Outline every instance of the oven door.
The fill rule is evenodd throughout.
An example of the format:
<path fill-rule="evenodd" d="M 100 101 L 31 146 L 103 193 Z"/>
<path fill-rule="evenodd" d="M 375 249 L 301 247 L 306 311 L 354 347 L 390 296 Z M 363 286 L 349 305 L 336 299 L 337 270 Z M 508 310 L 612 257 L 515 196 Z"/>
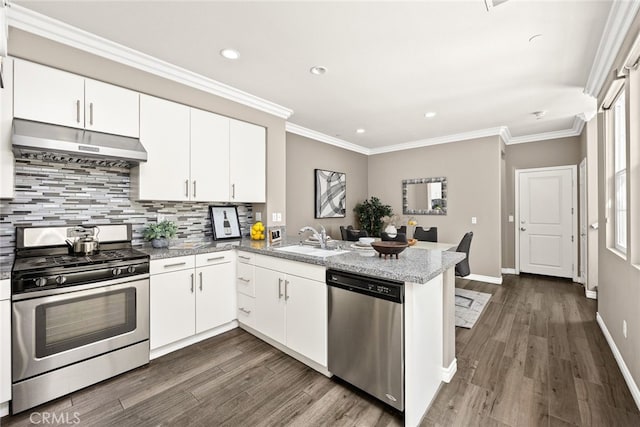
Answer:
<path fill-rule="evenodd" d="M 30 377 L 149 339 L 149 278 L 144 279 L 55 295 L 12 302 L 13 323 L 13 383 Z"/>

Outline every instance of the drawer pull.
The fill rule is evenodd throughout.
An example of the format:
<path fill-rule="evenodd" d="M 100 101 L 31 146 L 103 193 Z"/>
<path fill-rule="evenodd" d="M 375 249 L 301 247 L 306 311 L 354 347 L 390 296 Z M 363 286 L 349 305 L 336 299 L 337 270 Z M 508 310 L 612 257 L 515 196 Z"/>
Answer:
<path fill-rule="evenodd" d="M 225 258 L 224 256 L 220 256 L 216 257 L 207 259 L 207 262 L 215 261 L 217 260 L 221 260 Z"/>
<path fill-rule="evenodd" d="M 186 265 L 186 262 L 182 262 L 178 263 L 168 264 L 164 265 L 164 268 L 178 267 L 179 266 Z"/>
<path fill-rule="evenodd" d="M 238 257 L 245 260 L 249 260 L 252 258 L 245 256 L 239 255 Z"/>
<path fill-rule="evenodd" d="M 238 277 L 238 280 L 240 280 L 246 283 L 248 283 L 252 280 L 248 279 L 247 279 L 243 277 Z"/>
<path fill-rule="evenodd" d="M 240 307 L 239 310 L 248 315 L 251 313 L 251 310 L 247 310 L 242 307 Z"/>

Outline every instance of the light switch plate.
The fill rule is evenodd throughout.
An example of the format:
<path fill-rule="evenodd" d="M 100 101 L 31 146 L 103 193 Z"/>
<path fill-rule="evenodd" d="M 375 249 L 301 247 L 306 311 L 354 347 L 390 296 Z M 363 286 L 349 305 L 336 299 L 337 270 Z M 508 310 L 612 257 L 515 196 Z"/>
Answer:
<path fill-rule="evenodd" d="M 278 213 L 276 214 L 277 218 L 276 221 L 279 222 L 283 221 L 282 220 L 282 213 Z"/>
<path fill-rule="evenodd" d="M 513 215 L 509 215 L 508 218 L 508 222 L 513 223 L 514 221 L 514 217 Z"/>
<path fill-rule="evenodd" d="M 274 211 L 274 213 L 272 213 L 272 222 L 276 222 L 277 220 L 277 215 Z"/>
<path fill-rule="evenodd" d="M 477 224 L 477 217 L 472 217 L 471 219 L 471 223 L 473 224 Z"/>

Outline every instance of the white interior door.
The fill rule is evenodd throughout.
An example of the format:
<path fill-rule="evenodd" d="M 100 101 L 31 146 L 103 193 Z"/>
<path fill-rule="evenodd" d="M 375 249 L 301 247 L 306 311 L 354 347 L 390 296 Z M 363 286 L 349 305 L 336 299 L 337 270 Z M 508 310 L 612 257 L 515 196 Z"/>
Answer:
<path fill-rule="evenodd" d="M 573 278 L 574 251 L 573 234 L 573 212 L 574 208 L 573 179 L 575 172 L 575 165 L 566 167 L 518 171 L 519 216 L 518 220 L 519 250 L 519 270 L 523 272 L 569 278 Z"/>
<path fill-rule="evenodd" d="M 579 228 L 579 244 L 580 250 L 579 263 L 580 283 L 587 284 L 588 261 L 588 257 L 587 214 L 587 177 L 586 158 L 582 160 L 579 166 L 579 209 L 580 213 Z"/>

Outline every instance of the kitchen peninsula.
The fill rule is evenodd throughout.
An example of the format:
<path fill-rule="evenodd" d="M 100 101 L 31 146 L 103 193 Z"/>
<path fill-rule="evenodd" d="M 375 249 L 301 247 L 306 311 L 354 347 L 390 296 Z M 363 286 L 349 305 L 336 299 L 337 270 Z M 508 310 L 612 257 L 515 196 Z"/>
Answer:
<path fill-rule="evenodd" d="M 324 298 L 324 312 L 326 316 L 326 291 L 324 285 L 324 268 L 373 277 L 404 282 L 404 370 L 405 384 L 404 405 L 405 425 L 412 426 L 418 424 L 435 396 L 442 382 L 448 382 L 456 372 L 454 310 L 454 268 L 456 263 L 464 259 L 464 254 L 454 252 L 409 248 L 400 254 L 399 259 L 386 259 L 375 256 L 366 257 L 352 251 L 336 251 L 336 255 L 314 256 L 279 249 L 299 244 L 298 237 L 288 237 L 279 246 L 269 247 L 266 242 L 245 240 L 220 242 L 204 242 L 199 244 L 177 245 L 170 249 L 146 249 L 153 261 L 179 257 L 204 256 L 209 253 L 236 251 L 238 274 L 236 278 L 238 289 L 238 304 L 237 318 L 241 327 L 326 375 L 330 375 L 326 361 L 326 341 L 320 350 L 311 353 L 319 357 L 307 356 L 293 344 L 262 329 L 260 323 L 248 319 L 255 314 L 256 307 L 245 304 L 253 304 L 261 290 L 261 280 L 258 276 L 276 273 L 272 281 L 283 280 L 275 286 L 274 294 L 282 291 L 278 289 L 280 283 L 302 277 L 302 293 L 308 283 L 310 292 L 314 289 L 317 296 Z M 246 281 L 250 281 L 251 291 L 242 291 L 240 286 L 247 287 Z M 326 337 L 326 317 L 320 323 Z M 308 335 L 313 335 L 313 329 L 303 331 Z M 337 242 L 339 246 L 348 247 L 346 242 Z M 313 280 L 304 279 L 306 271 Z M 151 292 L 153 296 L 154 285 L 152 276 Z M 272 267 L 282 264 L 289 267 Z M 357 354 L 353 357 L 368 357 Z M 284 271 L 294 267 L 294 271 Z"/>

